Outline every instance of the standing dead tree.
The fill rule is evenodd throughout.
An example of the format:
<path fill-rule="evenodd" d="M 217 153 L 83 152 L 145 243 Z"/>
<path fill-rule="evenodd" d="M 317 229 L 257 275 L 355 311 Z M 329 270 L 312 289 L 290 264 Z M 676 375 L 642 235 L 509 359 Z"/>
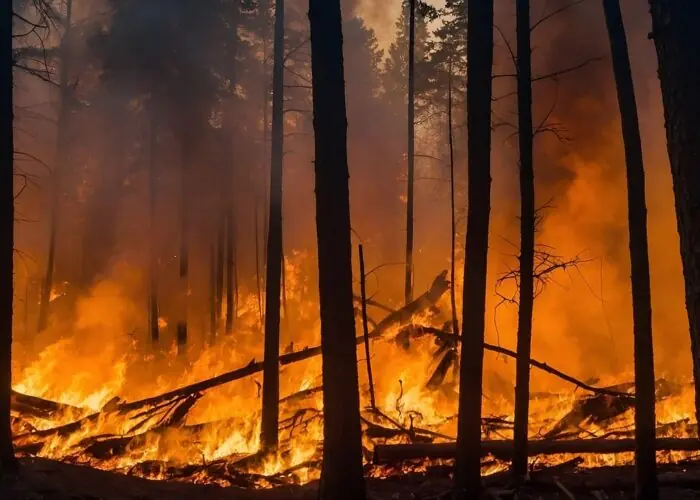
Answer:
<path fill-rule="evenodd" d="M 340 0 L 310 0 L 309 13 L 311 32 L 312 74 L 315 144 L 315 181 L 320 303 L 324 422 L 323 466 L 320 495 L 323 500 L 362 500 L 366 497 L 362 463 L 362 443 L 352 282 L 352 265 L 348 159 L 347 154 L 347 123 Z"/>
<path fill-rule="evenodd" d="M 481 488 L 481 420 L 487 265 L 491 178 L 491 120 L 494 0 L 468 0 L 467 7 L 469 12 L 467 30 L 468 63 L 467 74 L 468 180 L 468 210 L 464 277 L 462 334 L 463 338 L 460 357 L 460 382 L 458 427 L 453 496 L 455 500 L 479 497 Z"/>
<path fill-rule="evenodd" d="M 625 31 L 619 0 L 602 0 L 608 32 L 620 111 L 626 163 L 628 196 L 629 243 L 631 266 L 635 372 L 635 427 L 636 495 L 638 499 L 654 500 L 659 497 L 656 467 L 655 431 L 656 425 L 655 411 L 656 391 L 655 387 L 652 326 L 651 292 L 647 227 L 645 181 L 642 147 L 635 94 Z"/>
<path fill-rule="evenodd" d="M 282 210 L 283 144 L 284 48 L 284 0 L 275 0 L 275 29 L 273 80 L 272 143 L 270 175 L 269 213 L 267 244 L 265 315 L 264 366 L 262 408 L 262 430 L 261 439 L 263 447 L 270 449 L 276 448 L 278 442 L 279 360 L 282 261 Z"/>
<path fill-rule="evenodd" d="M 652 22 L 652 35 L 656 48 L 665 118 L 667 143 L 674 189 L 675 203 L 685 286 L 685 297 L 690 329 L 691 349 L 695 387 L 696 418 L 700 421 L 700 246 L 696 245 L 700 238 L 700 171 L 697 167 L 697 160 L 700 156 L 700 129 L 697 124 L 700 113 L 700 96 L 697 91 L 700 86 L 700 66 L 696 63 L 700 49 L 700 3 L 669 0 L 649 0 Z"/>
<path fill-rule="evenodd" d="M 55 258 L 58 218 L 60 206 L 61 179 L 68 162 L 68 135 L 69 120 L 73 96 L 73 90 L 69 83 L 71 67 L 71 34 L 73 1 L 68 0 L 66 4 L 66 15 L 62 25 L 64 30 L 59 50 L 60 66 L 58 126 L 57 134 L 56 159 L 52 173 L 52 177 L 49 230 L 49 243 L 45 273 L 41 291 L 37 331 L 41 332 L 47 327 L 55 266 Z"/>
<path fill-rule="evenodd" d="M 408 67 L 408 146 L 407 157 L 408 165 L 407 188 L 407 210 L 405 280 L 405 304 L 411 303 L 413 294 L 413 257 L 414 235 L 414 195 L 415 173 L 415 39 L 416 17 L 416 0 L 409 0 L 409 44 Z"/>
<path fill-rule="evenodd" d="M 520 296 L 518 312 L 518 320 L 515 407 L 514 448 L 512 468 L 515 477 L 526 477 L 528 470 L 528 423 L 530 380 L 530 366 L 534 296 L 535 224 L 535 186 L 533 162 L 532 74 L 531 63 L 531 53 L 530 0 L 516 0 L 518 125 L 521 211 L 520 218 Z"/>
<path fill-rule="evenodd" d="M 13 161 L 14 149 L 13 126 L 13 17 L 12 2 L 3 2 L 0 8 L 0 38 L 5 44 L 2 54 L 0 84 L 0 118 L 2 122 L 3 136 L 2 159 L 0 166 L 2 176 L 0 200 L 0 232 L 2 236 L 2 244 L 0 254 L 0 267 L 3 279 L 0 283 L 0 473 L 11 471 L 16 467 L 12 439 L 10 410 L 11 404 L 11 375 L 12 367 L 11 358 L 13 326 L 12 321 L 13 317 L 14 235 L 14 170 Z"/>

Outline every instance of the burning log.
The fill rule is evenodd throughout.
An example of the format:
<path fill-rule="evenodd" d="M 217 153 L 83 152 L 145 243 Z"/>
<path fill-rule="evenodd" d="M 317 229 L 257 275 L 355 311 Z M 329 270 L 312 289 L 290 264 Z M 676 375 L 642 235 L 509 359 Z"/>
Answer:
<path fill-rule="evenodd" d="M 635 439 L 577 439 L 575 440 L 534 440 L 529 442 L 528 448 L 530 456 L 543 455 L 566 454 L 612 454 L 635 451 Z M 384 445 L 375 446 L 373 461 L 377 464 L 384 464 L 415 459 L 450 459 L 455 457 L 456 443 L 427 443 Z M 694 438 L 658 438 L 656 442 L 657 451 L 700 451 L 700 439 Z M 513 442 L 509 440 L 488 440 L 482 442 L 482 452 L 483 456 L 491 455 L 504 460 L 511 458 L 513 450 Z"/>
<path fill-rule="evenodd" d="M 119 405 L 119 411 L 122 413 L 146 406 L 155 405 L 168 400 L 201 392 L 238 380 L 262 371 L 263 363 L 252 360 L 249 364 L 242 368 L 156 396 L 138 401 Z M 443 271 L 434 281 L 429 290 L 412 302 L 385 317 L 368 336 L 371 339 L 380 337 L 393 327 L 404 325 L 412 320 L 414 315 L 419 314 L 433 306 L 449 288 L 449 284 L 446 279 L 447 271 Z M 321 354 L 321 346 L 316 346 L 280 356 L 279 361 L 282 366 L 315 357 Z M 364 336 L 357 336 L 356 341 L 357 345 L 364 343 Z"/>
<path fill-rule="evenodd" d="M 69 405 L 48 400 L 28 395 L 12 390 L 11 395 L 11 411 L 24 415 L 47 420 L 50 420 L 63 415 L 81 415 L 85 412 L 83 409 Z"/>

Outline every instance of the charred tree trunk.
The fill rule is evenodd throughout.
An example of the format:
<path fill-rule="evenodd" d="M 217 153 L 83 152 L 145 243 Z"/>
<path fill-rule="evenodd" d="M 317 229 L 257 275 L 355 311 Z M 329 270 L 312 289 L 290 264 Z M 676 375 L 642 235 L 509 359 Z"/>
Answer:
<path fill-rule="evenodd" d="M 697 123 L 700 112 L 700 68 L 696 62 L 700 49 L 700 2 L 669 0 L 650 0 L 653 33 L 659 64 L 659 75 L 665 114 L 667 142 L 674 188 L 676 211 L 685 284 L 686 306 L 689 320 L 695 391 L 696 417 L 700 422 L 700 247 L 697 243 L 700 239 L 700 171 L 696 162 L 700 155 L 700 128 Z"/>
<path fill-rule="evenodd" d="M 365 495 L 363 472 L 357 360 L 352 282 L 352 266 L 347 147 L 347 122 L 343 60 L 342 26 L 340 0 L 310 0 L 309 15 L 311 35 L 313 101 L 315 139 L 315 179 L 322 355 L 324 426 L 323 467 L 320 496 L 324 500 L 364 500 Z"/>
<path fill-rule="evenodd" d="M 448 86 L 448 137 L 450 177 L 450 190 L 451 230 L 451 256 L 450 279 L 451 283 L 450 296 L 452 320 L 452 328 L 455 335 L 459 334 L 459 323 L 457 318 L 456 297 L 456 219 L 454 153 L 453 120 L 453 100 L 452 77 L 452 64 L 451 60 L 449 65 Z"/>
<path fill-rule="evenodd" d="M 362 321 L 367 372 L 370 401 L 370 406 L 372 410 L 377 410 L 375 395 L 372 369 L 368 321 L 367 308 L 366 283 L 365 267 L 363 247 L 360 243 L 359 248 L 359 265 L 360 279 L 361 303 Z"/>
<path fill-rule="evenodd" d="M 4 144 L 2 151 L 2 188 L 0 216 L 0 232 L 2 236 L 2 249 L 0 259 L 0 269 L 2 273 L 2 280 L 0 286 L 0 474 L 13 470 L 16 466 L 13 448 L 10 414 L 11 398 L 11 364 L 14 275 L 13 255 L 14 249 L 14 194 L 13 183 L 14 179 L 13 152 L 13 73 L 12 28 L 13 20 L 12 2 L 2 2 L 0 18 L 0 36 L 5 42 L 2 65 L 3 74 L 0 80 L 0 117 L 2 121 Z"/>
<path fill-rule="evenodd" d="M 226 253 L 227 231 L 227 211 L 222 209 L 219 216 L 220 218 L 217 230 L 216 257 L 215 300 L 215 323 L 214 336 L 218 333 L 221 317 L 225 285 L 226 267 Z M 223 199 L 222 204 L 228 203 L 227 199 Z M 224 197 L 229 193 L 225 192 Z"/>
<path fill-rule="evenodd" d="M 236 314 L 236 303 L 235 299 L 237 291 L 237 285 L 235 277 L 235 226 L 234 221 L 233 208 L 228 200 L 229 207 L 227 209 L 225 219 L 225 227 L 226 239 L 225 244 L 226 250 L 225 254 L 226 304 L 225 333 L 228 335 L 232 333 Z M 220 301 L 219 303 L 219 312 L 220 310 Z"/>
<path fill-rule="evenodd" d="M 182 144 L 181 171 L 181 183 L 180 216 L 181 220 L 180 239 L 179 273 L 180 281 L 180 296 L 181 304 L 176 336 L 178 350 L 178 354 L 184 354 L 188 340 L 189 264 L 189 243 L 188 239 L 189 231 L 189 191 L 188 186 L 190 181 L 189 177 L 191 156 L 191 147 L 185 134 L 183 133 L 181 137 Z M 185 126 L 185 122 L 182 125 L 184 132 Z"/>
<path fill-rule="evenodd" d="M 270 449 L 276 448 L 278 441 L 279 361 L 282 254 L 282 190 L 283 136 L 284 48 L 284 0 L 275 0 L 275 30 L 273 84 L 272 143 L 270 177 L 269 212 L 266 263 L 265 333 L 262 415 L 262 432 L 261 439 L 263 447 Z"/>
<path fill-rule="evenodd" d="M 156 247 L 156 199 L 157 187 L 156 158 L 158 138 L 158 128 L 156 114 L 157 113 L 155 104 L 152 101 L 151 106 L 150 146 L 149 163 L 149 218 L 150 230 L 149 253 L 149 264 L 148 275 L 149 279 L 148 302 L 148 309 L 149 329 L 151 341 L 153 345 L 159 343 L 159 315 L 157 269 L 158 263 Z M 152 100 L 156 97 L 152 95 Z"/>
<path fill-rule="evenodd" d="M 61 43 L 60 94 L 58 121 L 56 160 L 52 174 L 50 213 L 49 243 L 46 267 L 41 292 L 37 332 L 41 332 L 47 327 L 49 315 L 51 290 L 53 289 L 53 278 L 55 266 L 55 257 L 58 217 L 62 175 L 67 165 L 68 143 L 68 124 L 72 99 L 72 91 L 69 85 L 70 67 L 70 38 L 72 23 L 72 0 L 68 0 L 66 6 L 66 18 L 64 24 L 64 33 Z"/>
<path fill-rule="evenodd" d="M 467 34 L 468 58 L 467 81 L 468 173 L 468 212 L 464 277 L 462 335 L 463 339 L 461 350 L 459 407 L 454 496 L 455 500 L 467 498 L 478 498 L 481 490 L 480 464 L 481 446 L 481 421 L 486 285 L 491 178 L 490 171 L 492 72 L 493 56 L 493 0 L 468 0 L 468 19 Z"/>
<path fill-rule="evenodd" d="M 636 495 L 637 499 L 654 500 L 659 497 L 656 470 L 655 437 L 655 390 L 650 279 L 647 228 L 647 212 L 645 198 L 645 178 L 642 149 L 635 95 L 626 37 L 619 0 L 603 0 L 603 4 L 611 48 L 611 53 L 619 103 L 625 152 L 628 194 L 628 207 L 634 334 L 635 378 L 635 423 Z"/>
<path fill-rule="evenodd" d="M 414 235 L 414 199 L 415 155 L 415 121 L 414 117 L 415 107 L 415 28 L 416 0 L 409 0 L 410 17 L 409 28 L 408 82 L 408 151 L 407 155 L 408 167 L 407 192 L 407 224 L 405 276 L 405 304 L 411 303 L 413 296 L 413 257 Z"/>
<path fill-rule="evenodd" d="M 517 348 L 514 430 L 513 472 L 516 477 L 524 478 L 528 471 L 528 428 L 529 414 L 530 370 L 534 292 L 535 212 L 535 190 L 533 160 L 532 87 L 530 24 L 530 0 L 516 0 L 517 45 L 517 73 L 520 192 L 521 203 L 520 230 L 521 247 L 519 263 L 520 273 Z"/>

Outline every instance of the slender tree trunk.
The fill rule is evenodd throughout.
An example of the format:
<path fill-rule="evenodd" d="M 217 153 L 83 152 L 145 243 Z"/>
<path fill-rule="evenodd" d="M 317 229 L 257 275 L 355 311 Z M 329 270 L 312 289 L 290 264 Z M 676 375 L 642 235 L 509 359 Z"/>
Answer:
<path fill-rule="evenodd" d="M 451 220 L 451 257 L 450 278 L 451 282 L 450 295 L 453 333 L 459 335 L 459 324 L 457 316 L 456 299 L 456 216 L 455 189 L 454 152 L 453 127 L 453 100 L 452 77 L 452 64 L 451 60 L 449 65 L 448 86 L 448 136 L 450 171 L 450 198 Z"/>
<path fill-rule="evenodd" d="M 370 407 L 374 410 L 376 410 L 376 406 L 371 359 L 369 332 L 367 310 L 366 284 L 365 265 L 363 247 L 360 243 L 359 248 L 359 269 L 360 275 L 361 297 L 362 321 L 367 372 L 370 400 Z"/>
<path fill-rule="evenodd" d="M 159 315 L 157 269 L 158 265 L 156 233 L 156 203 L 157 185 L 156 158 L 158 138 L 158 127 L 156 115 L 157 113 L 155 103 L 151 102 L 151 110 L 149 169 L 149 219 L 150 229 L 149 252 L 149 267 L 148 271 L 149 281 L 148 304 L 149 328 L 151 341 L 153 345 L 159 343 Z M 156 97 L 152 95 L 152 100 Z"/>
<path fill-rule="evenodd" d="M 218 272 L 217 253 L 216 249 L 218 242 L 218 236 L 217 239 L 217 244 L 212 244 L 210 250 L 209 256 L 210 260 L 210 322 L 209 331 L 210 335 L 209 344 L 213 346 L 216 341 L 216 335 L 218 322 L 217 313 L 217 300 Z"/>
<path fill-rule="evenodd" d="M 270 181 L 268 236 L 267 241 L 265 337 L 262 415 L 262 430 L 261 441 L 264 448 L 271 449 L 276 448 L 278 443 L 278 425 L 280 320 L 282 244 L 282 180 L 283 146 L 284 38 L 284 0 L 275 0 L 275 30 L 273 84 L 272 142 Z"/>
<path fill-rule="evenodd" d="M 311 34 L 312 74 L 315 144 L 315 181 L 321 329 L 324 421 L 323 467 L 320 498 L 324 500 L 364 500 L 366 495 L 363 476 L 358 377 L 352 282 L 352 262 L 347 147 L 347 122 L 343 60 L 342 26 L 340 0 L 309 0 L 309 15 Z"/>
<path fill-rule="evenodd" d="M 235 275 L 235 246 L 236 242 L 235 235 L 235 225 L 234 221 L 233 206 L 228 206 L 225 218 L 226 240 L 226 256 L 225 260 L 226 276 L 226 307 L 225 330 L 227 335 L 232 334 L 236 312 L 236 303 L 235 299 L 237 291 L 237 281 Z"/>
<path fill-rule="evenodd" d="M 676 211 L 685 284 L 686 306 L 689 321 L 695 390 L 696 418 L 700 421 L 700 247 L 697 243 L 700 239 L 700 171 L 697 160 L 700 156 L 700 127 L 697 120 L 700 115 L 700 67 L 697 62 L 700 51 L 700 2 L 671 0 L 650 0 L 653 35 L 659 63 L 659 72 L 665 116 L 667 141 L 674 189 Z"/>
<path fill-rule="evenodd" d="M 0 267 L 3 279 L 0 285 L 0 461 L 0 474 L 16 469 L 16 463 L 13 450 L 10 411 L 11 391 L 11 358 L 13 326 L 12 321 L 13 317 L 14 269 L 13 257 L 14 247 L 14 194 L 13 183 L 14 179 L 13 152 L 13 74 L 12 27 L 13 21 L 12 2 L 2 2 L 0 18 L 0 37 L 5 40 L 4 59 L 2 65 L 3 74 L 0 80 L 0 115 L 5 132 L 1 135 L 4 139 L 2 151 L 2 180 L 0 184 L 2 191 L 0 198 L 2 205 L 0 221 L 0 234 L 2 234 L 2 250 L 0 254 Z"/>
<path fill-rule="evenodd" d="M 180 281 L 180 295 L 181 305 L 176 337 L 178 349 L 178 354 L 184 354 L 188 339 L 189 265 L 189 243 L 188 239 L 189 231 L 189 192 L 188 188 L 190 167 L 189 163 L 191 158 L 190 150 L 191 146 L 184 134 L 181 136 L 182 146 L 181 185 L 180 216 L 181 220 L 179 273 Z M 184 124 L 182 130 L 184 131 Z"/>
<path fill-rule="evenodd" d="M 635 421 L 636 497 L 640 500 L 655 500 L 659 498 L 656 470 L 655 435 L 656 422 L 655 415 L 655 385 L 652 328 L 651 292 L 647 232 L 647 212 L 645 198 L 645 178 L 641 140 L 635 94 L 624 26 L 619 0 L 603 0 L 603 4 L 611 48 L 611 52 L 620 110 L 626 162 L 628 195 L 628 206 L 634 334 L 635 376 Z"/>
<path fill-rule="evenodd" d="M 256 199 L 254 217 L 254 229 L 255 251 L 256 282 L 258 309 L 261 326 L 264 320 L 263 314 L 262 296 L 262 292 L 261 288 L 262 282 L 260 263 L 260 240 L 259 229 L 260 225 L 259 216 L 259 208 L 260 198 Z"/>
<path fill-rule="evenodd" d="M 68 145 L 68 126 L 72 96 L 72 91 L 69 86 L 70 68 L 70 59 L 69 48 L 72 23 L 72 0 L 68 0 L 66 6 L 67 10 L 61 49 L 60 86 L 60 98 L 58 118 L 58 130 L 56 158 L 52 178 L 49 229 L 49 243 L 46 267 L 41 292 L 37 332 L 41 332 L 46 329 L 50 311 L 50 297 L 53 286 L 53 276 L 55 268 L 55 255 L 57 234 L 58 214 L 60 207 L 60 198 L 62 175 L 67 165 Z"/>
<path fill-rule="evenodd" d="M 414 199 L 415 155 L 415 121 L 414 117 L 415 109 L 415 13 L 416 9 L 415 0 L 409 0 L 410 15 L 409 28 L 408 84 L 408 158 L 407 201 L 407 227 L 405 277 L 405 305 L 413 300 L 413 257 L 414 235 Z"/>
<path fill-rule="evenodd" d="M 535 189 L 533 159 L 532 88 L 530 25 L 530 0 L 516 0 L 518 121 L 521 212 L 520 219 L 521 229 L 520 233 L 521 245 L 519 264 L 520 273 L 517 349 L 514 432 L 513 474 L 518 478 L 524 478 L 528 471 L 528 433 L 530 378 L 530 356 L 531 352 L 534 291 L 535 214 Z"/>
<path fill-rule="evenodd" d="M 220 212 L 220 218 L 217 230 L 216 259 L 216 277 L 215 286 L 216 318 L 214 334 L 218 333 L 221 318 L 227 268 L 226 253 L 228 251 L 226 247 L 227 243 L 227 211 L 224 207 Z M 231 193 L 224 191 L 223 199 L 229 197 Z M 229 199 L 224 199 L 220 202 L 224 205 L 229 203 Z"/>
<path fill-rule="evenodd" d="M 468 19 L 467 34 L 468 58 L 467 81 L 468 173 L 468 212 L 464 277 L 462 335 L 457 450 L 455 465 L 455 477 L 454 500 L 479 498 L 481 487 L 480 466 L 481 444 L 481 420 L 486 287 L 491 178 L 490 171 L 492 74 L 493 54 L 493 0 L 468 0 Z"/>

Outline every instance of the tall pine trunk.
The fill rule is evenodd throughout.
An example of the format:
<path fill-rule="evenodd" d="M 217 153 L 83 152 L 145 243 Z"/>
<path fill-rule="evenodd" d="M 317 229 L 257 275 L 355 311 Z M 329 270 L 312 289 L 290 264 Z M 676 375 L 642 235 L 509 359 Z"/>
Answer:
<path fill-rule="evenodd" d="M 149 164 L 149 222 L 150 226 L 149 257 L 148 277 L 149 281 L 148 296 L 148 314 L 150 338 L 153 345 L 159 343 L 159 317 L 158 294 L 157 268 L 158 264 L 157 253 L 156 228 L 156 210 L 157 180 L 156 161 L 158 138 L 158 132 L 157 111 L 155 103 L 152 100 L 150 112 L 150 141 Z M 151 99 L 155 99 L 154 95 Z"/>
<path fill-rule="evenodd" d="M 10 413 L 11 387 L 11 364 L 13 305 L 13 281 L 14 267 L 13 263 L 14 239 L 13 139 L 13 85 L 12 16 L 12 2 L 3 2 L 0 13 L 0 36 L 6 43 L 3 53 L 4 60 L 1 65 L 3 72 L 0 82 L 0 115 L 5 132 L 1 135 L 4 139 L 2 150 L 2 176 L 0 202 L 0 234 L 2 234 L 2 247 L 0 253 L 0 267 L 2 278 L 0 285 L 0 473 L 11 471 L 16 467 L 13 448 Z"/>
<path fill-rule="evenodd" d="M 659 63 L 659 72 L 665 116 L 667 142 L 674 188 L 676 212 L 685 285 L 685 298 L 689 323 L 695 387 L 696 418 L 700 422 L 700 247 L 697 243 L 700 239 L 700 170 L 697 165 L 700 152 L 700 70 L 697 59 L 700 52 L 700 2 L 671 0 L 650 0 L 653 35 Z"/>
<path fill-rule="evenodd" d="M 641 140 L 635 94 L 626 37 L 619 0 L 603 0 L 603 4 L 610 43 L 613 67 L 617 90 L 625 152 L 628 194 L 628 210 L 634 333 L 635 381 L 635 419 L 636 499 L 655 500 L 659 497 L 656 470 L 655 433 L 656 424 L 655 413 L 655 389 L 650 278 L 647 229 L 647 212 L 645 198 L 645 178 Z"/>
<path fill-rule="evenodd" d="M 324 425 L 323 463 L 320 498 L 324 500 L 364 500 L 365 494 L 362 461 L 362 443 L 359 404 L 359 391 L 353 298 L 352 267 L 347 145 L 347 127 L 340 0 L 310 0 L 309 14 L 311 35 L 313 103 L 315 139 L 315 181 L 321 329 Z"/>
<path fill-rule="evenodd" d="M 530 0 L 516 0 L 517 48 L 517 82 L 521 214 L 520 218 L 521 228 L 520 234 L 521 246 L 519 263 L 520 273 L 515 401 L 513 472 L 516 477 L 525 477 L 528 470 L 528 425 L 529 415 L 530 369 L 534 291 L 535 213 L 535 192 L 533 158 L 532 90 L 531 75 Z"/>
<path fill-rule="evenodd" d="M 409 0 L 410 13 L 409 18 L 409 44 L 408 67 L 408 150 L 407 154 L 408 168 L 407 191 L 407 210 L 405 280 L 405 304 L 411 303 L 413 296 L 413 258 L 414 236 L 414 189 L 415 167 L 415 121 L 414 117 L 415 109 L 415 28 L 416 0 Z"/>
<path fill-rule="evenodd" d="M 481 419 L 487 264 L 491 177 L 490 173 L 492 73 L 493 55 L 493 0 L 468 0 L 467 51 L 468 66 L 467 71 L 468 180 L 468 212 L 464 277 L 463 308 L 458 427 L 453 499 L 479 498 L 481 487 L 480 467 L 481 447 Z"/>
<path fill-rule="evenodd" d="M 231 199 L 227 201 L 228 206 L 226 210 L 225 222 L 226 238 L 225 245 L 226 249 L 225 256 L 226 303 L 225 332 L 228 335 L 233 332 L 234 323 L 236 312 L 236 303 L 235 299 L 237 291 L 237 285 L 235 277 L 235 233 L 234 212 Z"/>
<path fill-rule="evenodd" d="M 282 187 L 283 139 L 284 55 L 284 0 L 275 0 L 275 28 L 273 86 L 272 137 L 272 146 L 270 176 L 269 215 L 266 260 L 265 338 L 264 343 L 264 366 L 262 408 L 262 432 L 261 439 L 263 447 L 269 449 L 276 448 L 278 440 L 279 363 L 282 243 Z"/>
<path fill-rule="evenodd" d="M 448 135 L 449 157 L 450 179 L 450 201 L 451 221 L 450 276 L 451 284 L 450 295 L 453 334 L 459 334 L 459 323 L 457 318 L 456 295 L 456 218 L 454 152 L 453 115 L 452 61 L 451 60 L 449 65 L 448 86 Z"/>
<path fill-rule="evenodd" d="M 189 188 L 192 153 L 191 152 L 192 147 L 185 133 L 186 121 L 182 121 L 181 126 L 181 166 L 180 221 L 181 225 L 180 232 L 180 252 L 179 259 L 180 297 L 181 303 L 179 309 L 176 337 L 178 354 L 184 355 L 188 340 L 189 267 L 189 219 L 190 215 L 189 206 Z"/>
<path fill-rule="evenodd" d="M 47 327 L 49 315 L 51 290 L 53 289 L 53 278 L 55 267 L 55 255 L 57 234 L 58 214 L 60 207 L 60 198 L 62 175 L 67 165 L 68 143 L 68 124 L 70 113 L 70 107 L 72 99 L 72 91 L 69 85 L 70 69 L 70 39 L 72 23 L 72 0 L 68 0 L 66 6 L 66 18 L 64 22 L 64 32 L 61 44 L 60 93 L 58 120 L 56 159 L 51 178 L 51 198 L 49 220 L 49 243 L 45 273 L 41 292 L 37 332 L 41 332 Z"/>

